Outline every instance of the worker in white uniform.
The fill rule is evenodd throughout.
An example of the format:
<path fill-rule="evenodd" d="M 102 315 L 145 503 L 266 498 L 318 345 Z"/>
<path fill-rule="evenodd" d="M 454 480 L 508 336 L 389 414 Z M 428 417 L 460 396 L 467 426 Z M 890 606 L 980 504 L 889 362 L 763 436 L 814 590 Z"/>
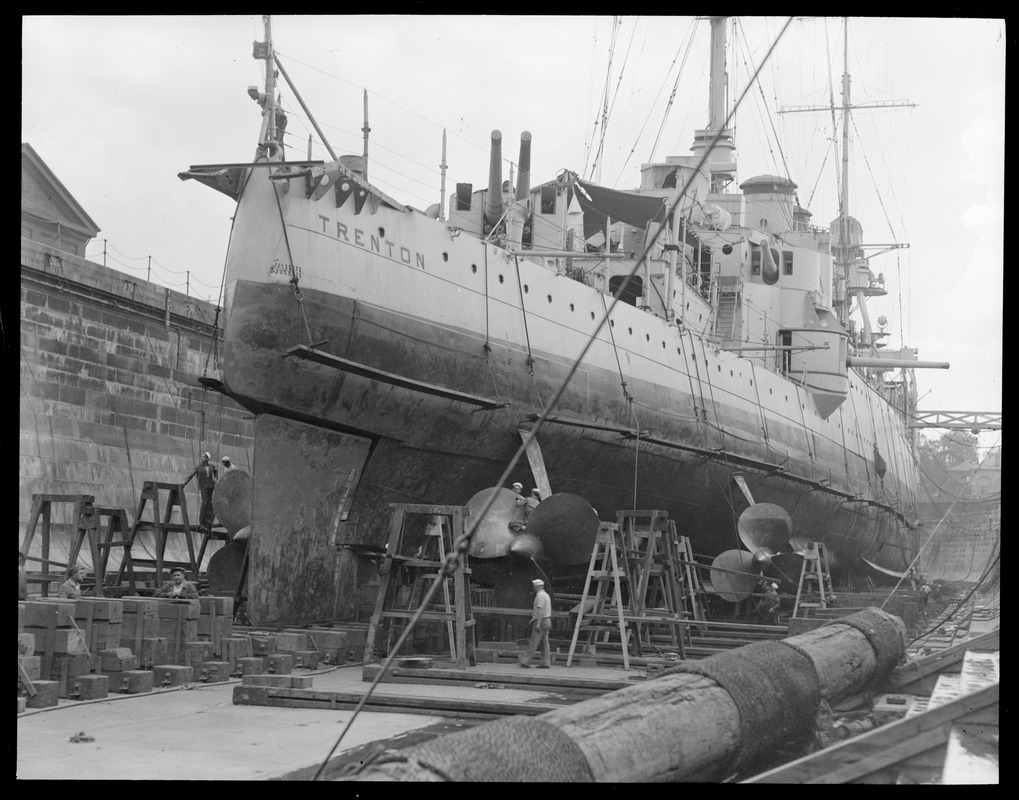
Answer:
<path fill-rule="evenodd" d="M 534 626 L 529 644 L 526 649 L 518 658 L 519 665 L 524 668 L 529 668 L 531 660 L 540 644 L 542 648 L 542 662 L 538 668 L 549 668 L 551 659 L 549 639 L 551 628 L 552 609 L 550 597 L 544 589 L 544 582 L 538 578 L 531 582 L 535 597 L 533 604 L 531 624 Z"/>

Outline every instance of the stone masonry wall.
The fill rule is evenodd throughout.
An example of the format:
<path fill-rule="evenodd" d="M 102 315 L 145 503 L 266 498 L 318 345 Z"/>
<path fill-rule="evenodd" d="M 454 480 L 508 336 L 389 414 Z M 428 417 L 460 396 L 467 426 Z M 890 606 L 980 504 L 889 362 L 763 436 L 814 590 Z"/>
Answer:
<path fill-rule="evenodd" d="M 125 508 L 133 522 L 144 480 L 180 482 L 192 471 L 202 451 L 210 451 L 216 464 L 223 455 L 230 455 L 235 466 L 250 472 L 253 453 L 253 421 L 247 412 L 231 400 L 197 382 L 205 373 L 217 378 L 212 353 L 215 309 L 212 305 L 22 237 L 20 309 L 19 543 L 24 538 L 34 493 L 94 495 L 97 505 Z M 54 510 L 54 541 L 69 532 L 70 506 Z M 199 502 L 195 480 L 186 489 L 189 519 L 198 522 Z M 32 549 L 37 556 L 40 537 L 37 532 Z M 60 560 L 60 544 L 50 558 Z M 87 551 L 79 561 L 89 566 Z"/>

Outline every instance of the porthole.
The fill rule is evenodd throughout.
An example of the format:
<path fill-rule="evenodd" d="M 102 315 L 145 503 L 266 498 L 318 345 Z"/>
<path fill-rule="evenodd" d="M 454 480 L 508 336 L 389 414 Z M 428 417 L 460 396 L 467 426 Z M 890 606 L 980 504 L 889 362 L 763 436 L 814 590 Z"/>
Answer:
<path fill-rule="evenodd" d="M 550 305 L 553 301 L 553 299 L 551 295 L 547 295 L 547 300 Z"/>
<path fill-rule="evenodd" d="M 628 330 L 629 335 L 632 335 L 633 333 L 632 327 L 631 326 Z"/>
<path fill-rule="evenodd" d="M 646 334 L 646 341 L 649 342 L 650 342 L 650 335 L 648 334 Z"/>
<path fill-rule="evenodd" d="M 717 365 L 717 369 L 720 374 L 721 371 L 721 366 L 719 365 Z"/>
<path fill-rule="evenodd" d="M 443 252 L 442 254 L 442 258 L 444 262 L 448 262 L 448 252 Z"/>
<path fill-rule="evenodd" d="M 523 290 L 525 294 L 529 293 L 529 286 L 526 284 L 523 285 Z"/>
<path fill-rule="evenodd" d="M 501 273 L 500 275 L 499 273 L 498 280 L 500 284 L 504 283 L 504 277 Z"/>
<path fill-rule="evenodd" d="M 769 388 L 769 395 L 773 395 L 773 390 Z"/>
<path fill-rule="evenodd" d="M 471 264 L 471 268 L 472 274 L 476 274 L 477 272 L 477 265 L 475 264 Z"/>
<path fill-rule="evenodd" d="M 385 228 L 380 226 L 378 229 L 379 236 L 383 238 L 385 237 Z"/>
<path fill-rule="evenodd" d="M 571 303 L 569 307 L 570 307 L 570 311 L 573 312 L 575 311 L 575 307 L 574 304 Z"/>
<path fill-rule="evenodd" d="M 734 377 L 734 374 L 733 370 L 730 370 L 730 377 Z"/>
<path fill-rule="evenodd" d="M 611 320 L 610 318 L 610 327 L 614 327 L 614 320 Z"/>
<path fill-rule="evenodd" d="M 660 343 L 662 344 L 662 348 L 664 349 L 666 348 L 666 344 L 664 340 Z"/>
<path fill-rule="evenodd" d="M 592 311 L 590 315 L 592 320 L 596 319 L 595 318 L 595 313 L 593 312 Z"/>

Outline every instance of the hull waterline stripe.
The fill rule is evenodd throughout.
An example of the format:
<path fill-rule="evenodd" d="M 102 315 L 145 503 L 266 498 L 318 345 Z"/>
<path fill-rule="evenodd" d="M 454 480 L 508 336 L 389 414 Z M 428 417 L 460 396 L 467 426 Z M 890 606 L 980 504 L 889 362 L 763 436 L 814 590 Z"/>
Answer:
<path fill-rule="evenodd" d="M 507 403 L 501 403 L 485 398 L 406 378 L 333 355 L 316 350 L 304 345 L 297 345 L 286 350 L 283 357 L 295 357 L 316 363 L 345 372 L 425 394 L 441 397 L 489 409 L 505 407 Z"/>

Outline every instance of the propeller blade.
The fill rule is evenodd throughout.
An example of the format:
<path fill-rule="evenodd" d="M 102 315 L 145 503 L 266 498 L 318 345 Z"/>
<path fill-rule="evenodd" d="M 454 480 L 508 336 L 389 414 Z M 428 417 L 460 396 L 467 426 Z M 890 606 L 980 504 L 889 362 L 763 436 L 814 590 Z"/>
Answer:
<path fill-rule="evenodd" d="M 767 548 L 775 553 L 789 550 L 789 540 L 792 534 L 792 521 L 790 515 L 780 506 L 768 503 L 758 503 L 743 510 L 738 521 L 738 532 L 740 540 L 749 551 L 754 552 Z"/>
<path fill-rule="evenodd" d="M 751 595 L 758 582 L 760 568 L 751 553 L 741 550 L 727 550 L 715 557 L 710 568 L 711 585 L 715 593 L 726 601 L 736 603 Z"/>

